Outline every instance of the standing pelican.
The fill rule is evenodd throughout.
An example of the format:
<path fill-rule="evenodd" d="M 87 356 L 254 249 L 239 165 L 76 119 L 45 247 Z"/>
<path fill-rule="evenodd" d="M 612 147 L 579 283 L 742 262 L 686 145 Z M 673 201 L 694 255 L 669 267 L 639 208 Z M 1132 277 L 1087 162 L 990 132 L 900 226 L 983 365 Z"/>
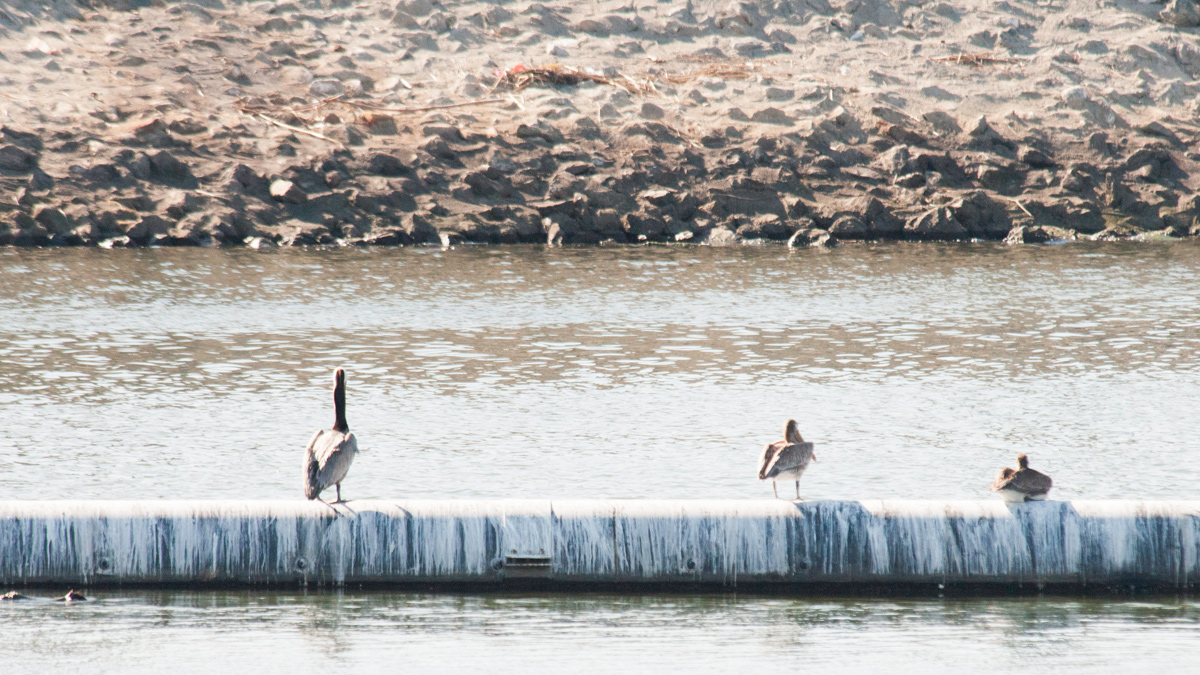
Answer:
<path fill-rule="evenodd" d="M 799 490 L 799 480 L 811 461 L 816 461 L 813 443 L 804 441 L 799 432 L 795 420 L 788 419 L 784 432 L 784 440 L 775 442 L 766 446 L 761 459 L 758 476 L 760 480 L 772 480 L 774 495 L 778 498 L 777 488 L 775 481 L 779 479 L 794 480 L 796 484 L 797 499 L 800 499 Z"/>
<path fill-rule="evenodd" d="M 305 496 L 310 500 L 318 499 L 321 491 L 334 484 L 337 488 L 337 503 L 343 502 L 340 493 L 340 484 L 346 476 L 358 450 L 356 438 L 349 430 L 345 415 L 345 374 L 343 369 L 339 368 L 334 373 L 334 393 L 335 421 L 332 429 L 327 430 L 323 429 L 316 432 L 305 449 L 304 464 Z"/>
<path fill-rule="evenodd" d="M 1053 485 L 1052 478 L 1038 471 L 1028 468 L 1028 456 L 1020 453 L 1017 457 L 1019 469 L 1015 470 L 1006 467 L 1002 469 L 994 481 L 990 490 L 997 493 L 1005 502 L 1022 502 L 1034 500 L 1045 500 L 1049 491 Z"/>

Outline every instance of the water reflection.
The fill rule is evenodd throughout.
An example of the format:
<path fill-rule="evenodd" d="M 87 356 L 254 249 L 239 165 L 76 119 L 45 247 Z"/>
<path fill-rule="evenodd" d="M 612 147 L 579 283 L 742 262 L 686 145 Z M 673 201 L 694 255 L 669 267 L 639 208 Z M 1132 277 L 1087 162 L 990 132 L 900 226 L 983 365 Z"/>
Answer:
<path fill-rule="evenodd" d="M 1018 672 L 1030 669 L 1068 673 L 1103 672 L 1184 672 L 1200 645 L 1200 604 L 1187 598 L 1093 598 L 940 599 L 770 598 L 739 595 L 457 595 L 379 592 L 112 592 L 96 592 L 91 602 L 66 606 L 43 600 L 0 605 L 7 636 L 0 654 L 19 671 L 76 666 L 80 655 L 119 672 L 212 671 L 225 665 L 238 670 L 308 672 L 334 667 L 352 672 L 392 672 L 398 666 L 456 672 L 485 668 L 490 672 L 612 672 L 612 667 L 720 672 L 730 669 L 778 672 L 835 668 L 896 672 Z"/>

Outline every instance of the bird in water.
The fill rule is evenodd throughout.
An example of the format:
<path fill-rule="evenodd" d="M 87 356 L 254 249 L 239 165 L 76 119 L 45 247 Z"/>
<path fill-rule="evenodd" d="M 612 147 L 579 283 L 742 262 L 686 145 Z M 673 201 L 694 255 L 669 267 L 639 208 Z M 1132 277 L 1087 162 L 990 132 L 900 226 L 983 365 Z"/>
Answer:
<path fill-rule="evenodd" d="M 760 480 L 771 480 L 776 498 L 778 498 L 776 481 L 780 479 L 796 481 L 796 495 L 799 500 L 799 480 L 811 461 L 816 461 L 813 443 L 804 441 L 798 430 L 797 421 L 789 419 L 784 428 L 784 440 L 775 442 L 766 446 L 761 459 L 758 476 Z"/>
<path fill-rule="evenodd" d="M 69 603 L 74 602 L 86 601 L 87 599 L 84 595 L 72 589 L 67 592 L 67 594 L 60 598 L 56 598 L 55 601 L 65 602 Z"/>
<path fill-rule="evenodd" d="M 310 500 L 318 499 L 322 491 L 333 484 L 337 489 L 337 499 L 335 503 L 341 503 L 340 484 L 346 476 L 358 450 L 356 438 L 349 430 L 345 414 L 345 374 L 343 369 L 339 368 L 334 372 L 334 389 L 333 394 L 335 413 L 335 421 L 332 429 L 318 430 L 313 436 L 304 452 L 304 464 L 305 496 Z"/>
<path fill-rule="evenodd" d="M 0 597 L 0 601 L 12 601 L 28 599 L 27 596 L 23 595 L 16 591 L 10 591 L 1 596 Z"/>
<path fill-rule="evenodd" d="M 1040 472 L 1029 468 L 1027 454 L 1018 454 L 1017 459 L 1019 468 L 1015 470 L 1008 467 L 1003 468 L 995 479 L 991 488 L 991 492 L 996 492 L 1005 502 L 1022 502 L 1034 500 L 1045 500 L 1049 491 L 1053 485 L 1052 478 Z"/>

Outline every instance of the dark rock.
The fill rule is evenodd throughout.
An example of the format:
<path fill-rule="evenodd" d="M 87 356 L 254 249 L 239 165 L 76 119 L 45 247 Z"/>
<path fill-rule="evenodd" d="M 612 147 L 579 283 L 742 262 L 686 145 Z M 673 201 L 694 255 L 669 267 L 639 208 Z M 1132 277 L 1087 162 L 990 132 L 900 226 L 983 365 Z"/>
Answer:
<path fill-rule="evenodd" d="M 15 145 L 0 146 L 0 170 L 22 173 L 32 171 L 37 165 L 37 160 L 35 156 L 22 148 Z"/>
<path fill-rule="evenodd" d="M 622 219 L 624 231 L 628 239 L 633 242 L 644 241 L 663 241 L 666 227 L 662 219 L 642 212 L 626 214 Z"/>
<path fill-rule="evenodd" d="M 54 235 L 60 235 L 68 233 L 75 226 L 63 211 L 55 207 L 43 205 L 36 209 L 34 219 L 46 229 L 49 234 Z"/>
<path fill-rule="evenodd" d="M 392 155 L 379 153 L 371 156 L 369 160 L 369 172 L 376 175 L 392 177 L 396 177 L 404 175 L 409 172 L 409 168 L 398 158 Z"/>
<path fill-rule="evenodd" d="M 1024 173 L 1012 165 L 984 165 L 977 168 L 977 177 L 979 184 L 988 189 L 1003 193 L 1016 191 L 1020 190 L 1024 182 Z"/>
<path fill-rule="evenodd" d="M 485 172 L 475 171 L 467 173 L 463 177 L 463 182 L 469 187 L 472 194 L 482 197 L 486 197 L 499 196 L 506 192 L 511 192 L 511 188 L 506 188 L 505 184 L 498 180 L 494 180 L 488 177 Z"/>
<path fill-rule="evenodd" d="M 735 231 L 725 227 L 713 227 L 704 239 L 704 243 L 710 245 L 731 245 L 739 243 L 741 241 Z"/>
<path fill-rule="evenodd" d="M 1193 0 L 1171 0 L 1158 16 L 1160 21 L 1180 27 L 1185 28 L 1200 26 L 1200 9 Z"/>
<path fill-rule="evenodd" d="M 36 154 L 41 152 L 44 146 L 41 139 L 37 134 L 21 131 L 5 126 L 0 126 L 0 137 L 7 141 Z"/>
<path fill-rule="evenodd" d="M 582 231 L 577 221 L 569 215 L 562 213 L 555 213 L 542 219 L 542 225 L 546 233 L 546 243 L 552 244 L 575 243 Z"/>
<path fill-rule="evenodd" d="M 1060 186 L 1064 189 L 1072 192 L 1079 193 L 1085 192 L 1095 186 L 1095 177 L 1098 173 L 1095 167 L 1087 163 L 1076 163 L 1068 166 L 1061 177 Z"/>
<path fill-rule="evenodd" d="M 593 174 L 596 172 L 596 168 L 594 164 L 590 162 L 575 162 L 573 163 L 567 164 L 562 167 L 563 170 L 576 176 L 584 176 Z"/>
<path fill-rule="evenodd" d="M 410 216 L 405 216 L 402 226 L 405 232 L 411 239 L 413 244 L 438 244 L 442 242 L 437 229 L 427 218 L 418 214 L 414 214 Z"/>
<path fill-rule="evenodd" d="M 1006 244 L 1037 244 L 1044 243 L 1054 238 L 1047 231 L 1040 227 L 1024 226 L 1018 226 L 1011 229 L 1004 240 Z"/>
<path fill-rule="evenodd" d="M 797 229 L 789 239 L 787 243 L 789 248 L 795 248 L 813 246 L 819 247 L 823 246 L 828 247 L 834 245 L 835 241 L 827 231 L 815 227 L 811 219 L 802 219 L 796 223 Z"/>
<path fill-rule="evenodd" d="M 753 216 L 766 213 L 772 213 L 786 218 L 787 210 L 777 192 L 756 181 L 731 181 L 727 180 L 718 183 L 709 193 L 712 205 L 710 214 L 716 218 L 722 219 L 731 215 Z"/>
<path fill-rule="evenodd" d="M 196 181 L 189 167 L 169 152 L 164 149 L 149 157 L 151 177 L 170 183 L 181 185 L 192 186 Z"/>
<path fill-rule="evenodd" d="M 38 192 L 48 191 L 54 188 L 55 180 L 45 172 L 38 168 L 34 168 L 30 176 L 28 184 L 29 189 Z"/>
<path fill-rule="evenodd" d="M 880 154 L 872 164 L 873 166 L 886 174 L 893 176 L 898 176 L 905 173 L 911 157 L 909 150 L 905 145 L 897 145 Z"/>
<path fill-rule="evenodd" d="M 166 235 L 172 227 L 172 223 L 157 215 L 146 215 L 123 232 L 130 241 L 139 245 L 146 245 L 155 237 Z"/>
<path fill-rule="evenodd" d="M 370 233 L 362 240 L 362 244 L 376 246 L 406 246 L 414 243 L 413 237 L 404 228 L 398 227 L 388 227 Z"/>
<path fill-rule="evenodd" d="M 1040 169 L 1049 168 L 1056 166 L 1055 162 L 1049 157 L 1038 149 L 1026 146 L 1022 146 L 1018 152 L 1018 161 L 1019 161 L 1031 167 Z"/>
<path fill-rule="evenodd" d="M 1114 154 L 1114 149 L 1112 145 L 1108 140 L 1107 134 L 1103 132 L 1095 132 L 1088 137 L 1087 142 L 1088 148 L 1103 155 L 1108 156 Z"/>
<path fill-rule="evenodd" d="M 858 216 L 846 214 L 839 217 L 834 221 L 829 230 L 829 234 L 839 239 L 858 240 L 866 239 L 870 238 L 870 229 Z"/>
<path fill-rule="evenodd" d="M 884 135 L 901 144 L 913 146 L 922 146 L 927 144 L 927 139 L 922 135 L 896 124 L 882 126 L 881 131 Z"/>
<path fill-rule="evenodd" d="M 371 135 L 397 135 L 398 129 L 395 120 L 392 116 L 380 113 L 365 113 L 359 117 L 359 122 Z"/>
<path fill-rule="evenodd" d="M 542 140 L 549 144 L 554 145 L 564 142 L 565 138 L 561 132 L 548 123 L 542 122 L 535 126 L 531 126 L 524 124 L 519 125 L 516 131 L 516 137 L 528 140 Z"/>
<path fill-rule="evenodd" d="M 262 194 L 268 192 L 269 186 L 269 182 L 251 168 L 243 164 L 238 164 L 234 168 L 231 174 L 231 179 L 242 186 L 246 193 L 251 194 Z"/>
<path fill-rule="evenodd" d="M 737 228 L 736 232 L 743 240 L 754 239 L 784 240 L 790 237 L 791 230 L 780 216 L 776 214 L 770 213 L 756 216 L 748 223 L 743 224 Z"/>
<path fill-rule="evenodd" d="M 224 78 L 236 84 L 243 86 L 248 86 L 253 84 L 251 79 L 241 67 L 234 67 L 222 73 Z"/>
<path fill-rule="evenodd" d="M 917 152 L 904 164 L 904 173 L 937 173 L 949 183 L 958 183 L 965 180 L 965 173 L 956 161 L 947 153 Z"/>
<path fill-rule="evenodd" d="M 1185 144 L 1176 133 L 1158 121 L 1153 121 L 1138 127 L 1138 131 L 1148 136 L 1152 136 L 1168 140 L 1171 144 L 1177 147 L 1183 147 Z"/>
<path fill-rule="evenodd" d="M 968 233 L 965 227 L 957 221 L 952 210 L 944 207 L 931 209 L 921 214 L 912 217 L 906 222 L 904 230 L 907 237 L 916 240 L 954 241 L 966 238 Z"/>
<path fill-rule="evenodd" d="M 969 235 L 973 238 L 993 240 L 1003 238 L 1012 227 L 1011 218 L 1004 205 L 990 198 L 983 191 L 975 191 L 951 203 L 948 207 L 955 219 L 966 228 Z"/>
<path fill-rule="evenodd" d="M 677 145 L 683 142 L 684 138 L 671 128 L 661 123 L 655 122 L 645 122 L 626 125 L 620 132 L 627 137 L 644 136 L 657 143 Z"/>
<path fill-rule="evenodd" d="M 110 186 L 120 182 L 122 177 L 118 167 L 113 164 L 105 163 L 101 163 L 86 169 L 80 174 L 82 178 L 97 186 Z"/>
<path fill-rule="evenodd" d="M 1143 170 L 1140 177 L 1147 182 L 1157 182 L 1179 180 L 1187 175 L 1177 165 L 1171 152 L 1159 144 L 1152 144 L 1137 149 L 1123 163 L 1121 167 L 1123 171 L 1132 173 L 1139 170 Z"/>
<path fill-rule="evenodd" d="M 1047 223 L 1053 226 L 1074 229 L 1084 233 L 1093 233 L 1105 229 L 1105 223 L 1102 210 L 1090 201 L 1072 197 L 1066 198 L 1024 199 L 1020 202 L 1026 212 L 1032 215 L 1035 224 Z M 1157 220 L 1157 209 L 1154 209 L 1152 216 Z"/>

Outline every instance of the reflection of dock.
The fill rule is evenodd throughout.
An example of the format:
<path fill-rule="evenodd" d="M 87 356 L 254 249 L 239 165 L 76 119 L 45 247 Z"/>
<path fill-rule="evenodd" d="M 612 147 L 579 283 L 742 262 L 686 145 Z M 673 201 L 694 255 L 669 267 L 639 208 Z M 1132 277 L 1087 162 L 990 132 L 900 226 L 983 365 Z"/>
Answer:
<path fill-rule="evenodd" d="M 1052 587 L 1068 590 L 1114 586 L 1185 588 L 1200 584 L 1200 501 L 1051 501 L 1009 505 L 998 501 L 781 501 L 467 500 L 355 501 L 335 506 L 296 501 L 92 501 L 0 502 L 0 584 L 280 585 L 436 584 L 479 585 L 645 586 L 677 584 L 708 588 L 753 587 L 785 593 L 905 585 L 1006 589 Z"/>

